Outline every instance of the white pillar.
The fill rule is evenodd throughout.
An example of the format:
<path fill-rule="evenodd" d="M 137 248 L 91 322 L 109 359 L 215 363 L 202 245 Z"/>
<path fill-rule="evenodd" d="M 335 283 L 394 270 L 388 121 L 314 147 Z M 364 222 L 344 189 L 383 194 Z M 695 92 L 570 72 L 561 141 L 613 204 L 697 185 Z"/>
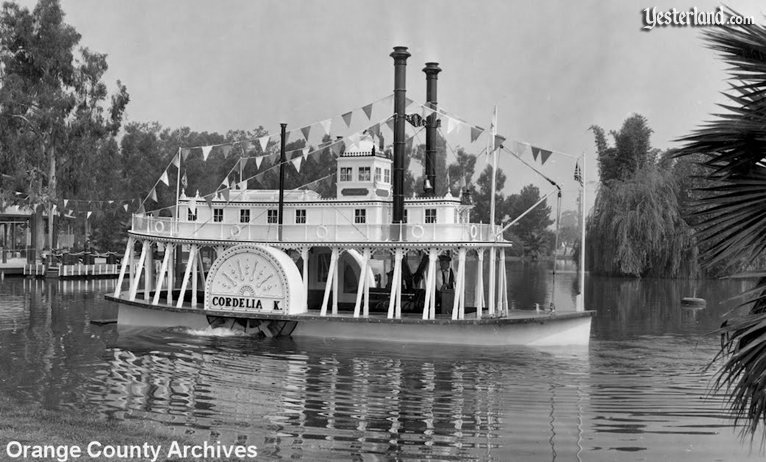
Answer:
<path fill-rule="evenodd" d="M 132 249 L 134 240 L 133 237 L 129 237 L 128 240 L 118 279 L 115 289 L 114 293 L 114 297 L 119 297 L 121 290 L 121 288 L 128 265 L 128 260 L 129 254 L 132 254 Z M 66 267 L 62 264 L 59 268 L 64 270 L 64 273 Z"/>
<path fill-rule="evenodd" d="M 429 250 L 429 261 L 426 278 L 426 291 L 423 312 L 423 319 L 435 319 L 435 303 L 436 293 L 435 282 L 436 262 L 438 258 L 437 251 L 434 247 Z"/>
<path fill-rule="evenodd" d="M 369 261 L 369 248 L 365 248 L 363 251 L 363 263 L 361 267 L 358 283 L 357 295 L 356 298 L 354 312 L 353 316 L 356 318 L 360 316 L 362 300 L 365 289 L 367 278 L 367 272 Z"/>
<path fill-rule="evenodd" d="M 133 279 L 129 294 L 129 300 L 133 302 L 136 298 L 138 285 L 139 285 L 141 272 L 143 268 L 147 253 L 151 253 L 150 244 L 147 240 L 142 243 L 142 249 L 136 269 L 136 273 Z"/>
<path fill-rule="evenodd" d="M 388 318 L 394 318 L 396 302 L 397 301 L 401 286 L 401 262 L 402 250 L 397 248 L 394 254 L 394 269 L 392 275 L 391 288 L 388 312 L 387 315 Z"/>
<path fill-rule="evenodd" d="M 301 257 L 303 261 L 303 267 L 302 276 L 304 287 L 306 298 L 305 296 L 307 306 L 308 308 L 309 292 L 309 280 L 308 275 L 309 265 L 308 261 L 309 257 L 309 247 L 305 246 L 301 248 Z"/>
<path fill-rule="evenodd" d="M 166 254 L 170 252 L 170 256 L 169 265 L 167 271 L 167 304 L 172 306 L 173 300 L 172 292 L 174 288 L 175 262 L 176 245 L 168 243 L 166 246 Z"/>
<path fill-rule="evenodd" d="M 474 306 L 476 307 L 476 315 L 477 319 L 481 319 L 484 305 L 484 290 L 483 283 L 484 285 L 483 273 L 484 249 L 476 249 L 477 257 L 477 279 L 474 302 Z"/>
<path fill-rule="evenodd" d="M 333 281 L 335 273 L 335 267 L 337 263 L 338 253 L 337 249 L 333 248 L 331 254 L 331 258 L 328 270 L 327 277 L 323 299 L 323 301 L 320 312 L 320 316 L 326 316 L 327 312 L 327 308 L 330 290 L 333 285 Z"/>
<path fill-rule="evenodd" d="M 159 273 L 157 276 L 157 280 L 154 297 L 153 296 L 152 305 L 157 305 L 159 301 L 160 296 L 162 289 L 163 280 L 165 279 L 166 272 L 168 267 L 168 263 L 170 259 L 172 254 L 171 247 L 169 244 L 166 244 L 165 251 L 163 259 Z"/>
<path fill-rule="evenodd" d="M 145 275 L 144 279 L 145 283 L 144 298 L 145 301 L 149 301 L 150 293 L 153 288 L 152 286 L 154 277 L 154 271 L 153 248 L 152 250 L 153 243 L 149 242 L 149 248 L 146 256 L 145 263 Z"/>
<path fill-rule="evenodd" d="M 177 303 L 177 308 L 181 308 L 182 306 L 189 280 L 192 270 L 195 266 L 195 260 L 197 247 L 194 243 L 190 247 L 189 255 L 185 271 L 180 290 L 179 297 Z"/>
<path fill-rule="evenodd" d="M 505 249 L 502 249 L 500 256 L 500 267 L 502 282 L 502 294 L 500 300 L 503 312 L 507 317 L 509 308 L 508 297 L 507 272 L 505 262 Z"/>
<path fill-rule="evenodd" d="M 332 250 L 336 255 L 336 262 L 334 267 L 333 288 L 333 297 L 332 314 L 337 316 L 338 312 L 339 286 L 339 262 L 340 256 L 339 249 L 336 248 Z"/>
<path fill-rule="evenodd" d="M 494 247 L 489 247 L 489 269 L 488 306 L 488 316 L 494 316 L 495 312 L 495 300 L 496 266 L 496 251 Z"/>

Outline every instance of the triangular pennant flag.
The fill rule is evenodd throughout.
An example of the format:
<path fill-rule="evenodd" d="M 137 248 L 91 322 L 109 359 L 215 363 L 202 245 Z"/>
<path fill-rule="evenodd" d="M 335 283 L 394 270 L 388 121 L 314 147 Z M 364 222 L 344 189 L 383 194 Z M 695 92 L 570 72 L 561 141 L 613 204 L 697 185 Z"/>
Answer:
<path fill-rule="evenodd" d="M 331 149 L 330 149 L 333 155 L 333 156 L 338 157 L 341 153 L 341 146 L 344 144 L 341 142 L 336 142 L 331 145 Z"/>
<path fill-rule="evenodd" d="M 368 129 L 368 132 L 372 135 L 376 137 L 380 137 L 380 127 L 379 123 L 377 123 L 373 125 Z"/>
<path fill-rule="evenodd" d="M 210 195 L 204 196 L 204 198 L 208 207 L 212 209 L 213 194 L 208 194 Z"/>
<path fill-rule="evenodd" d="M 405 99 L 405 108 L 411 105 L 411 104 L 415 102 L 411 99 L 407 97 Z"/>
<path fill-rule="evenodd" d="M 173 165 L 174 165 L 178 168 L 180 165 L 180 148 L 179 151 L 174 157 L 172 161 Z"/>
<path fill-rule="evenodd" d="M 182 148 L 180 149 L 181 155 L 181 159 L 184 160 L 187 158 L 190 152 L 190 149 L 188 148 Z"/>
<path fill-rule="evenodd" d="M 221 150 L 224 156 L 224 157 L 228 157 L 231 152 L 233 148 L 233 146 L 231 145 L 225 145 L 221 147 Z"/>
<path fill-rule="evenodd" d="M 265 153 L 270 137 L 268 136 L 264 136 L 258 139 L 261 149 L 261 151 Z"/>
<path fill-rule="evenodd" d="M 531 147 L 534 160 L 537 160 L 538 156 L 540 152 L 540 148 L 533 146 Z"/>
<path fill-rule="evenodd" d="M 297 172 L 300 172 L 300 169 L 303 158 L 302 156 L 299 156 L 291 160 L 292 163 L 296 169 Z"/>
<path fill-rule="evenodd" d="M 67 206 L 69 201 L 68 199 L 64 199 L 63 201 L 64 205 L 65 208 Z"/>
<path fill-rule="evenodd" d="M 156 188 L 155 190 L 154 188 L 151 190 L 150 197 L 153 201 L 157 202 Z"/>
<path fill-rule="evenodd" d="M 92 211 L 88 211 L 86 215 L 86 219 L 89 219 L 92 213 Z"/>
<path fill-rule="evenodd" d="M 55 214 L 57 208 L 57 204 L 53 204 L 51 209 L 51 213 L 54 214 Z"/>
<path fill-rule="evenodd" d="M 109 200 L 107 201 L 109 205 L 111 205 L 115 202 L 113 200 Z"/>
<path fill-rule="evenodd" d="M 527 147 L 528 145 L 525 143 L 514 141 L 512 144 L 512 152 L 518 156 L 519 157 L 526 153 Z"/>
<path fill-rule="evenodd" d="M 311 127 L 312 126 L 306 126 L 300 129 L 303 135 L 305 140 L 308 141 L 309 139 L 309 135 Z"/>
<path fill-rule="evenodd" d="M 392 117 L 385 121 L 387 128 L 388 126 L 389 130 L 393 132 L 394 128 L 394 118 Z"/>
<path fill-rule="evenodd" d="M 189 201 L 189 210 L 192 214 L 196 214 L 197 206 L 196 199 L 193 199 Z"/>
<path fill-rule="evenodd" d="M 352 112 L 350 111 L 342 115 L 342 117 L 347 127 L 350 127 Z"/>
<path fill-rule="evenodd" d="M 203 161 L 206 161 L 211 151 L 213 146 L 204 146 L 200 148 L 202 149 Z"/>
<path fill-rule="evenodd" d="M 144 205 L 145 204 L 141 203 L 136 213 L 140 215 L 141 215 L 145 214 L 145 210 Z"/>
<path fill-rule="evenodd" d="M 188 182 L 186 173 L 185 171 L 181 179 L 181 183 L 184 188 L 185 188 L 188 186 Z"/>
<path fill-rule="evenodd" d="M 325 135 L 330 135 L 330 132 L 332 119 L 327 119 L 325 120 L 320 122 L 321 125 L 325 133 Z"/>
<path fill-rule="evenodd" d="M 255 160 L 256 166 L 256 170 L 258 170 L 259 169 L 262 162 L 264 156 L 258 156 L 254 158 Z"/>
<path fill-rule="evenodd" d="M 541 163 L 544 164 L 548 159 L 552 153 L 551 151 L 541 149 L 540 151 L 541 159 Z"/>
<path fill-rule="evenodd" d="M 495 147 L 497 148 L 502 147 L 506 139 L 504 136 L 500 135 L 495 135 L 494 142 Z"/>
<path fill-rule="evenodd" d="M 229 185 L 229 180 L 228 176 L 223 180 L 222 185 L 223 185 L 227 188 L 228 188 L 230 184 Z"/>
<path fill-rule="evenodd" d="M 373 104 L 368 104 L 362 108 L 368 119 L 369 121 L 371 118 Z"/>
<path fill-rule="evenodd" d="M 166 186 L 169 186 L 169 183 L 167 171 L 168 170 L 164 171 L 160 179 Z"/>
<path fill-rule="evenodd" d="M 474 142 L 483 133 L 484 129 L 480 127 L 476 126 L 471 126 L 471 142 Z"/>
<path fill-rule="evenodd" d="M 309 149 L 310 148 L 306 147 L 302 149 L 302 155 L 305 160 L 308 157 Z"/>
<path fill-rule="evenodd" d="M 447 121 L 447 132 L 448 134 L 452 132 L 456 127 L 459 123 L 454 119 L 448 116 Z"/>
<path fill-rule="evenodd" d="M 228 188 L 221 191 L 223 197 L 228 204 L 230 196 L 230 191 Z"/>
<path fill-rule="evenodd" d="M 128 210 L 128 205 L 127 203 L 123 205 L 123 208 L 126 213 Z"/>

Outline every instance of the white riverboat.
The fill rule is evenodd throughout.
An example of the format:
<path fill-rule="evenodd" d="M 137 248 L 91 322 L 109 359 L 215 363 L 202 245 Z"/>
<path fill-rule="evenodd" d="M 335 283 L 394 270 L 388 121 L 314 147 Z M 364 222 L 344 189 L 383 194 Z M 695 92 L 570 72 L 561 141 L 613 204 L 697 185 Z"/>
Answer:
<path fill-rule="evenodd" d="M 471 197 L 433 194 L 436 178 L 427 158 L 425 174 L 429 188 L 421 196 L 405 198 L 403 192 L 404 123 L 406 47 L 396 47 L 391 55 L 395 62 L 393 150 L 386 150 L 374 135 L 360 136 L 337 157 L 335 197 L 326 198 L 313 191 L 234 188 L 208 199 L 179 194 L 174 218 L 135 213 L 116 290 L 106 297 L 119 303 L 118 324 L 162 327 L 183 326 L 192 328 L 229 327 L 270 336 L 293 335 L 475 345 L 583 345 L 588 343 L 593 312 L 580 308 L 573 311 L 544 312 L 508 309 L 505 251 L 511 244 L 503 239 L 501 226 L 471 222 Z M 437 65 L 426 64 L 429 101 L 435 107 Z M 426 119 L 426 157 L 432 153 L 433 135 L 438 124 L 436 116 Z M 154 254 L 162 252 L 161 264 L 155 265 Z"/>

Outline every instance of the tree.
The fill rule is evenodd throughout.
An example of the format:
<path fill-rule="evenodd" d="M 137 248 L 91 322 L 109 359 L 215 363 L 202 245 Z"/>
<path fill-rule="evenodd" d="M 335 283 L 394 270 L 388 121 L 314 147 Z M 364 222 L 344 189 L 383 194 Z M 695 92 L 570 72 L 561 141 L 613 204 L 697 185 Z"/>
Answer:
<path fill-rule="evenodd" d="M 561 220 L 559 230 L 559 238 L 566 252 L 573 252 L 574 248 L 580 241 L 581 230 L 579 212 L 572 210 L 566 210 L 561 213 Z"/>
<path fill-rule="evenodd" d="M 101 80 L 107 68 L 105 55 L 92 52 L 86 48 L 76 49 L 81 37 L 74 28 L 64 22 L 64 14 L 57 0 L 40 0 L 32 12 L 11 3 L 5 3 L 0 14 L 0 67 L 2 71 L 2 86 L 0 90 L 0 117 L 4 126 L 0 143 L 0 156 L 4 157 L 3 165 L 10 166 L 11 176 L 18 180 L 14 186 L 22 186 L 26 204 L 35 207 L 38 212 L 36 222 L 41 222 L 40 206 L 47 208 L 49 219 L 49 236 L 48 247 L 53 248 L 53 206 L 60 204 L 61 194 L 57 172 L 58 168 L 68 163 L 72 171 L 81 173 L 68 181 L 65 187 L 76 191 L 86 173 L 82 166 L 89 165 L 91 157 L 102 148 L 100 142 L 115 135 L 120 126 L 123 112 L 129 100 L 126 88 L 118 82 L 118 91 L 107 106 L 107 90 Z"/>
<path fill-rule="evenodd" d="M 705 243 L 703 261 L 708 265 L 727 260 L 740 259 L 751 264 L 758 263 L 766 250 L 763 204 L 766 199 L 766 172 L 761 164 L 766 148 L 766 27 L 759 25 L 737 26 L 724 25 L 704 31 L 704 37 L 710 47 L 719 53 L 729 67 L 729 90 L 723 93 L 729 99 L 723 113 L 683 139 L 684 144 L 678 156 L 704 155 L 704 166 L 710 170 L 706 177 L 713 183 L 700 199 L 700 221 L 697 226 L 701 241 Z M 748 315 L 728 318 L 723 327 L 723 343 L 718 356 L 724 360 L 714 385 L 715 389 L 728 393 L 730 409 L 737 423 L 742 423 L 745 432 L 753 436 L 766 421 L 766 272 L 762 266 L 752 274 L 761 278 L 756 286 L 749 290 L 745 306 L 750 307 Z"/>
<path fill-rule="evenodd" d="M 652 131 L 648 126 L 646 118 L 639 114 L 635 114 L 624 121 L 620 131 L 609 131 L 615 142 L 614 146 L 610 147 L 607 142 L 604 130 L 600 127 L 595 125 L 590 127 L 594 134 L 597 148 L 599 171 L 601 182 L 606 184 L 614 180 L 624 180 L 630 178 L 638 171 L 648 165 L 654 165 L 656 152 L 651 149 L 649 140 Z"/>

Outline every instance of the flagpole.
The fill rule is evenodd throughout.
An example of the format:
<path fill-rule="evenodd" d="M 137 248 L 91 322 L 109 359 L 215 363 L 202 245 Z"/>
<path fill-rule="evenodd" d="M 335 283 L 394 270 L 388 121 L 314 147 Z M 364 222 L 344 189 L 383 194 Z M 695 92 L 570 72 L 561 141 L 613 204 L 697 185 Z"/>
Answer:
<path fill-rule="evenodd" d="M 176 187 L 177 185 L 176 197 L 175 214 L 175 218 L 176 224 L 179 220 L 179 209 L 180 189 L 181 167 L 182 158 L 181 153 L 181 148 L 179 147 L 177 154 L 178 158 L 177 175 Z"/>
<path fill-rule="evenodd" d="M 580 194 L 581 200 L 580 199 L 581 212 L 580 223 L 581 227 L 579 265 L 579 293 L 578 302 L 576 308 L 577 311 L 585 311 L 585 226 L 586 204 L 585 206 L 586 195 L 585 188 L 587 183 L 586 178 L 586 162 L 585 153 L 582 156 L 582 167 L 581 172 L 582 182 Z"/>
<path fill-rule="evenodd" d="M 496 133 L 497 117 L 497 106 L 494 106 L 490 132 L 490 138 L 488 142 L 488 154 L 492 153 L 493 159 L 492 165 L 490 207 L 490 218 L 489 222 L 493 243 L 497 240 L 495 224 L 495 205 L 496 185 L 497 153 L 494 146 Z M 488 313 L 491 317 L 495 315 L 496 269 L 496 250 L 493 245 L 490 249 L 489 260 Z"/>

